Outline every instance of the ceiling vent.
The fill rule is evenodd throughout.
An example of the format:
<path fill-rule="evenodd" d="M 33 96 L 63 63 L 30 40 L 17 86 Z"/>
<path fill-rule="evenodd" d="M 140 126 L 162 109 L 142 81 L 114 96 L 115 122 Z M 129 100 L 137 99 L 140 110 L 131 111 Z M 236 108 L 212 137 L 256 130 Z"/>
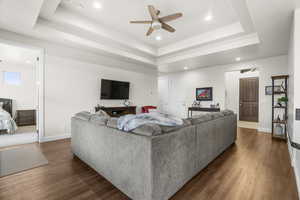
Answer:
<path fill-rule="evenodd" d="M 241 74 L 249 72 L 253 72 L 256 71 L 256 68 L 248 68 L 250 69 L 246 69 L 240 70 L 240 72 Z"/>

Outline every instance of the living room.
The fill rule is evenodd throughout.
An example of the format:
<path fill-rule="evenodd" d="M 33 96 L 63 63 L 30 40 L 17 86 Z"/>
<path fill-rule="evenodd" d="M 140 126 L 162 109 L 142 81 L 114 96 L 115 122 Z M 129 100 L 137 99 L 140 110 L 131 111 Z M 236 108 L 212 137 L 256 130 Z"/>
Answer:
<path fill-rule="evenodd" d="M 4 185 L 0 193 L 0 199 L 132 199 L 136 200 L 201 199 L 298 199 L 300 181 L 298 151 L 300 140 L 298 123 L 299 94 L 297 86 L 299 73 L 297 68 L 299 61 L 299 2 L 295 0 L 280 1 L 252 0 L 193 1 L 188 3 L 178 0 L 161 2 L 154 0 L 113 1 L 101 0 L 31 0 L 27 1 L 1 0 L 0 5 L 0 44 L 18 48 L 23 48 L 37 52 L 35 99 L 38 103 L 29 109 L 36 110 L 37 139 L 0 147 L 0 185 Z M 241 120 L 240 79 L 249 77 L 258 79 L 255 107 L 256 119 L 245 123 Z M 0 126 L 8 122 L 1 117 L 10 110 L 20 110 L 16 104 L 7 105 L 7 99 L 16 102 L 17 97 L 7 95 L 0 91 L 0 98 L 4 99 L 0 114 Z M 288 76 L 288 85 L 281 79 L 272 83 L 272 78 L 276 78 Z M 3 128 L 4 136 L 15 136 Z M 18 68 L 10 68 L 3 71 L 18 72 Z M 8 59 L 2 56 L 2 64 L 8 63 Z M 279 106 L 281 96 L 287 100 Z M 15 121 L 14 117 L 9 113 L 10 121 Z M 272 137 L 279 132 L 280 139 Z"/>

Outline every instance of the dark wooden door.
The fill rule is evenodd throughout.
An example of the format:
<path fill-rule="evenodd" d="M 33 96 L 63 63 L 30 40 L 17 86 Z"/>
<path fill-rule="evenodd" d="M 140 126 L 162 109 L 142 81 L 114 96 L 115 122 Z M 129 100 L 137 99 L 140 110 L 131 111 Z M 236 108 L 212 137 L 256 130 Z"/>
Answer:
<path fill-rule="evenodd" d="M 254 77 L 256 78 L 244 78 L 240 79 L 240 94 L 239 115 L 239 120 L 244 121 L 258 122 L 258 117 L 259 101 L 258 103 L 259 97 L 259 78 Z"/>

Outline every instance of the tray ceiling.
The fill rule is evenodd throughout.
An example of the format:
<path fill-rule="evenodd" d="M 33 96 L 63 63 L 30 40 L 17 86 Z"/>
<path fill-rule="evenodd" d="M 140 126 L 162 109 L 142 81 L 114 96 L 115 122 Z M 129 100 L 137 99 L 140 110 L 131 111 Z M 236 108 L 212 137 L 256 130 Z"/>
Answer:
<path fill-rule="evenodd" d="M 102 9 L 97 10 L 92 7 L 94 0 L 87 0 L 83 1 L 79 0 L 65 0 L 60 5 L 63 9 L 72 11 L 93 20 L 98 23 L 119 31 L 120 33 L 127 34 L 139 40 L 157 47 L 161 47 L 167 45 L 176 41 L 181 40 L 211 31 L 231 24 L 235 22 L 239 21 L 238 17 L 230 1 L 226 0 L 211 1 L 203 0 L 193 0 L 189 1 L 175 0 L 150 1 L 132 0 L 101 0 Z M 174 21 L 168 23 L 176 29 L 176 33 L 170 33 L 163 30 L 156 31 L 152 36 L 146 37 L 145 35 L 150 25 L 136 24 L 130 24 L 129 21 L 134 20 L 151 20 L 147 7 L 149 5 L 154 5 L 157 10 L 158 8 L 161 12 L 160 17 L 179 12 L 183 12 L 183 17 Z M 208 22 L 203 19 L 208 15 L 213 15 L 213 21 Z M 162 37 L 162 41 L 156 41 L 154 37 L 158 35 Z"/>
<path fill-rule="evenodd" d="M 70 47 L 89 51 L 116 60 L 120 60 L 145 66 L 165 72 L 180 71 L 187 67 L 190 69 L 222 63 L 235 62 L 235 57 L 241 57 L 241 61 L 249 59 L 286 54 L 287 52 L 289 33 L 293 10 L 296 6 L 296 0 L 210 0 L 192 0 L 188 1 L 176 0 L 124 0 L 120 1 L 114 0 L 30 0 L 26 1 L 29 6 L 19 6 L 19 0 L 1 0 L 0 5 L 0 18 L 0 28 L 26 35 L 32 37 L 65 45 Z M 184 17 L 168 23 L 176 29 L 176 33 L 170 33 L 163 30 L 159 30 L 149 37 L 145 35 L 150 25 L 130 24 L 129 20 L 144 20 L 151 19 L 147 10 L 147 5 L 153 5 L 161 11 L 161 16 L 182 12 Z M 161 36 L 161 40 L 156 40 L 157 36 Z M 209 15 L 212 20 L 205 20 Z"/>

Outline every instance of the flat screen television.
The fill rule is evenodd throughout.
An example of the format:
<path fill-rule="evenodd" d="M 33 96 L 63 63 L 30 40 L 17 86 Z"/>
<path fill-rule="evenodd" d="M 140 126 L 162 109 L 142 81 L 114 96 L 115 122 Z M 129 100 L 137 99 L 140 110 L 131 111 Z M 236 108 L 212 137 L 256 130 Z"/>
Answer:
<path fill-rule="evenodd" d="M 101 79 L 101 99 L 121 100 L 127 100 L 129 99 L 129 95 L 130 83 L 128 82 L 115 81 L 113 80 Z"/>
<path fill-rule="evenodd" d="M 212 101 L 213 99 L 213 89 L 212 87 L 208 87 L 206 88 L 197 88 L 196 91 L 196 99 L 199 101 Z"/>

